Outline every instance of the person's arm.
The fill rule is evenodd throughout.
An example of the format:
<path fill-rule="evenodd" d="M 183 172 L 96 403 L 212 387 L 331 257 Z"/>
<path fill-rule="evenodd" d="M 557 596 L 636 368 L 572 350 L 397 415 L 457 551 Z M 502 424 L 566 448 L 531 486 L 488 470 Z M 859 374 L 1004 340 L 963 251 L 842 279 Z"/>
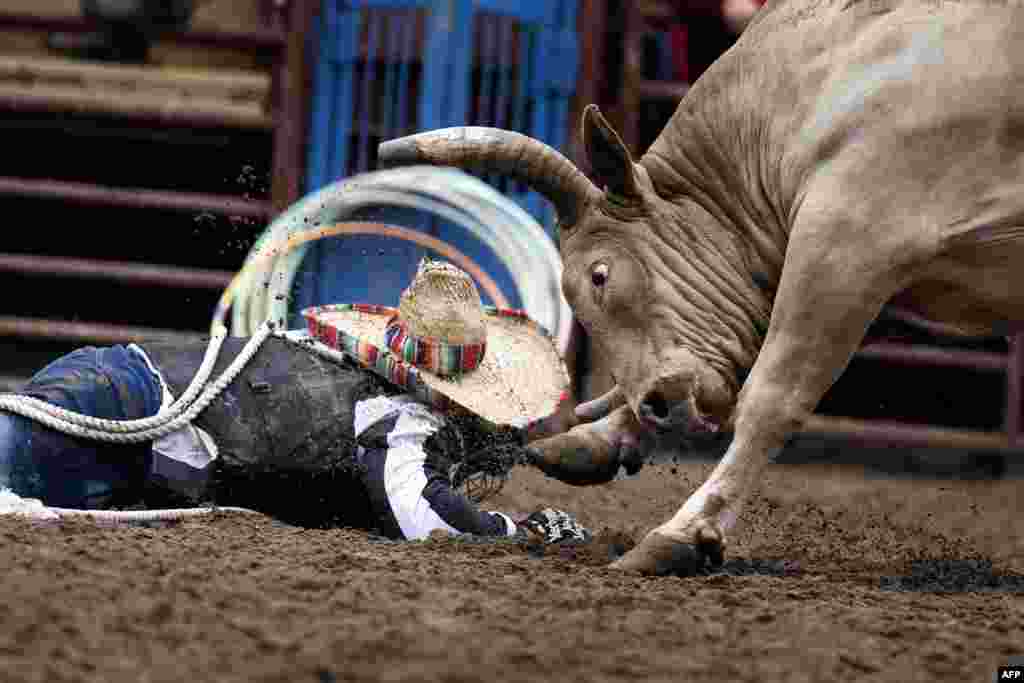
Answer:
<path fill-rule="evenodd" d="M 453 534 L 465 533 L 490 536 L 515 535 L 518 527 L 507 514 L 481 510 L 464 496 L 451 488 L 447 473 L 439 457 L 430 457 L 424 447 L 428 438 L 442 426 L 443 420 L 429 409 L 404 397 L 379 397 L 358 403 L 356 407 L 356 430 L 361 441 L 367 443 L 367 452 L 364 457 L 371 497 L 382 510 L 378 513 L 387 518 L 384 525 L 399 533 L 406 539 L 422 539 L 438 528 Z M 377 443 L 369 445 L 371 439 Z"/>
<path fill-rule="evenodd" d="M 403 399 L 378 398 L 357 405 L 357 431 L 368 436 L 376 431 L 378 447 L 365 455 L 371 499 L 378 499 L 388 518 L 384 525 L 408 540 L 427 538 L 433 530 L 442 530 L 448 533 L 498 537 L 529 533 L 540 537 L 545 543 L 571 540 L 586 541 L 590 534 L 570 514 L 549 508 L 542 509 L 516 523 L 509 514 L 482 510 L 468 498 L 451 486 L 445 458 L 438 454 L 429 453 L 425 447 L 428 438 L 442 426 L 443 420 L 425 406 Z M 381 416 L 371 427 L 359 415 L 371 412 Z"/>
<path fill-rule="evenodd" d="M 452 488 L 447 474 L 434 469 L 428 463 L 424 469 L 428 476 L 427 483 L 420 494 L 431 512 L 436 514 L 437 520 L 444 526 L 434 526 L 428 518 L 423 527 L 427 536 L 433 528 L 443 528 L 451 532 L 488 536 L 511 536 L 516 534 L 518 527 L 511 517 L 505 513 L 485 511 L 480 509 L 465 496 Z"/>

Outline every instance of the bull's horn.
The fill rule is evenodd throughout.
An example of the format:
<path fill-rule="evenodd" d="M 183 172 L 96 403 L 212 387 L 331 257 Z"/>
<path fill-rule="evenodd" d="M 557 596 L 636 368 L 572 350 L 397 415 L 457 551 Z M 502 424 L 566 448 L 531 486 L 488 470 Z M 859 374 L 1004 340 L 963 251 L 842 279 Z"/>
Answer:
<path fill-rule="evenodd" d="M 436 130 L 399 138 L 381 143 L 378 148 L 378 161 L 381 166 L 411 165 L 420 163 L 452 166 L 488 172 L 496 172 L 514 177 L 541 193 L 554 205 L 563 228 L 575 224 L 585 204 L 600 192 L 573 163 L 556 150 L 542 142 L 517 132 L 487 127 L 464 126 Z"/>

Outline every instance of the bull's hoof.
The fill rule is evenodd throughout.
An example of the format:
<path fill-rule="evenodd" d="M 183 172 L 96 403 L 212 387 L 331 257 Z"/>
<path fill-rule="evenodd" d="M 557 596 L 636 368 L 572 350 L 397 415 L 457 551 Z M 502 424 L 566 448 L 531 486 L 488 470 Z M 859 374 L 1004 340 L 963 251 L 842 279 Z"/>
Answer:
<path fill-rule="evenodd" d="M 724 559 L 721 545 L 714 543 L 705 543 L 695 544 L 678 542 L 652 530 L 637 546 L 609 566 L 613 569 L 658 576 L 672 575 L 681 576 L 694 576 L 721 565 Z"/>

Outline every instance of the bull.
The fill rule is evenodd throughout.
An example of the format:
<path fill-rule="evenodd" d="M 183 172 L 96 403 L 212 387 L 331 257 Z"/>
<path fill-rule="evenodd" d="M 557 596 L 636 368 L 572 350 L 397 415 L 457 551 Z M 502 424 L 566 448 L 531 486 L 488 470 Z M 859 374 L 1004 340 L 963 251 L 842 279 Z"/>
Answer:
<path fill-rule="evenodd" d="M 995 0 L 771 0 L 737 41 L 692 87 L 650 149 L 637 161 L 596 107 L 588 106 L 582 115 L 581 136 L 596 184 L 554 149 L 514 132 L 475 127 L 446 128 L 383 143 L 381 162 L 442 164 L 509 174 L 533 186 L 553 203 L 559 216 L 564 295 L 615 381 L 612 391 L 578 410 L 592 420 L 550 440 L 556 445 L 589 444 L 598 461 L 655 433 L 731 433 L 731 444 L 714 470 L 671 519 L 652 530 L 612 567 L 646 573 L 692 573 L 722 557 L 728 537 L 766 465 L 812 412 L 861 344 L 870 325 L 890 305 L 965 335 L 1010 334 L 1024 321 L 1024 49 L 1024 3 Z"/>

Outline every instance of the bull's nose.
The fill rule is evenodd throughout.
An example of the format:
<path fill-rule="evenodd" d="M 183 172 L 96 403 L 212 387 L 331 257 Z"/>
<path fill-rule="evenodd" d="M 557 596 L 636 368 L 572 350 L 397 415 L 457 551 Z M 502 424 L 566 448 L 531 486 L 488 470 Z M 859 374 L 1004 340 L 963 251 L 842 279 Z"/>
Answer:
<path fill-rule="evenodd" d="M 639 405 L 639 416 L 642 421 L 659 430 L 668 430 L 682 425 L 686 419 L 685 406 L 677 406 L 677 410 L 672 410 L 671 405 L 660 392 L 655 390 L 647 394 Z"/>

